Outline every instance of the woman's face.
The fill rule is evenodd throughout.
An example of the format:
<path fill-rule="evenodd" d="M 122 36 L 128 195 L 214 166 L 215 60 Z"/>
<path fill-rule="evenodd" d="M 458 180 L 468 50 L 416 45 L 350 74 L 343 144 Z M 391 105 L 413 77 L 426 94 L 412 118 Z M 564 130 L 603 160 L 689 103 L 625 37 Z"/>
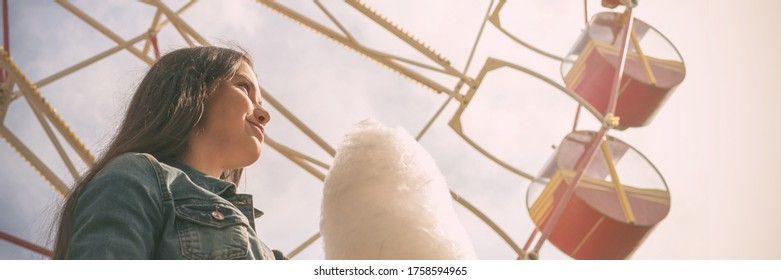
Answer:
<path fill-rule="evenodd" d="M 264 140 L 265 126 L 270 119 L 269 113 L 261 106 L 261 94 L 254 72 L 247 62 L 241 62 L 239 69 L 230 79 L 218 85 L 206 105 L 205 113 L 200 125 L 190 140 L 190 151 L 200 154 L 198 161 L 206 161 L 209 170 L 201 170 L 207 173 L 221 172 L 228 169 L 243 168 L 255 162 L 261 156 L 261 144 Z"/>

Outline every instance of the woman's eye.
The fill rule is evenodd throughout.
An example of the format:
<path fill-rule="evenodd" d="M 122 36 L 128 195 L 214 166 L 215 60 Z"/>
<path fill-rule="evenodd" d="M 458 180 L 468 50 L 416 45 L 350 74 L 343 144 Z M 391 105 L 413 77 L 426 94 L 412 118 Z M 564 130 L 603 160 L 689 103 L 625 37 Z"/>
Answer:
<path fill-rule="evenodd" d="M 241 82 L 243 83 L 239 83 L 238 86 L 242 88 L 248 93 L 250 89 L 250 88 L 249 84 L 245 83 Z"/>

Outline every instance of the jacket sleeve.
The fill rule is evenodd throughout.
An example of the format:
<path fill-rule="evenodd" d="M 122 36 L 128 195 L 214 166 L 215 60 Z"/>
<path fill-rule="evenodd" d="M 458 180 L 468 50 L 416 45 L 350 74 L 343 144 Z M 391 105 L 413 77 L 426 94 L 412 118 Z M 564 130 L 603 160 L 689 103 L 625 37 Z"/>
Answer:
<path fill-rule="evenodd" d="M 141 154 L 124 154 L 111 161 L 85 186 L 78 199 L 73 216 L 72 234 L 67 256 L 68 259 L 151 259 L 155 253 L 156 241 L 163 225 L 160 183 L 150 162 Z"/>
<path fill-rule="evenodd" d="M 290 260 L 280 251 L 275 249 L 273 250 L 272 251 L 275 258 L 275 260 Z"/>

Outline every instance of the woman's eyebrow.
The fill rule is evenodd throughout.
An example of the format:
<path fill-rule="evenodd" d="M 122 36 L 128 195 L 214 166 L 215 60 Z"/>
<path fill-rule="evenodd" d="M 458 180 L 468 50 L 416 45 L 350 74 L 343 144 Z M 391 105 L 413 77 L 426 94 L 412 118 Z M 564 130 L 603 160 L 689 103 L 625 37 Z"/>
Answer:
<path fill-rule="evenodd" d="M 256 92 L 257 90 L 254 84 L 250 78 L 247 75 L 240 73 L 236 75 L 239 76 L 237 77 L 244 79 L 249 84 L 250 88 L 251 91 Z"/>

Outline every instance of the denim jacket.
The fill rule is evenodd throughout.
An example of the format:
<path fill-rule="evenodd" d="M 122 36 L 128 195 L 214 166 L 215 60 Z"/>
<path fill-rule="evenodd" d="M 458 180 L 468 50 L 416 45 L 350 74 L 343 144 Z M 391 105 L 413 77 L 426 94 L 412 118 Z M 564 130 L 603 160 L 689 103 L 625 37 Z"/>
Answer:
<path fill-rule="evenodd" d="M 73 217 L 72 236 L 67 258 L 72 259 L 274 259 L 274 253 L 256 236 L 254 220 L 263 213 L 253 208 L 252 195 L 237 194 L 235 184 L 212 177 L 178 162 L 164 163 L 157 161 L 152 155 L 137 153 L 125 153 L 113 159 L 86 184 L 79 197 Z"/>

